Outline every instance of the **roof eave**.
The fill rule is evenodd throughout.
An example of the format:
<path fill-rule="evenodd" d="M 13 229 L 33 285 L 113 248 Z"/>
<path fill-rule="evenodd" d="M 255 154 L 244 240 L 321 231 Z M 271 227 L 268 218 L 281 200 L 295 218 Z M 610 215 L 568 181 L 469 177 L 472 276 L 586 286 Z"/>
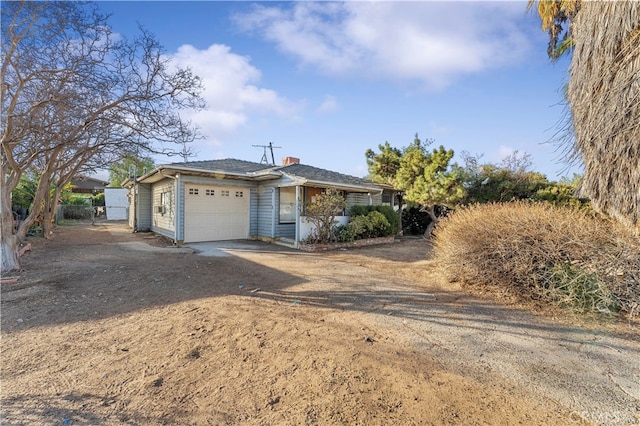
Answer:
<path fill-rule="evenodd" d="M 263 172 L 259 171 L 255 172 L 232 172 L 221 170 L 210 170 L 198 168 L 182 167 L 170 165 L 164 165 L 158 167 L 144 175 L 141 176 L 135 180 L 140 183 L 153 183 L 167 177 L 172 177 L 179 173 L 183 173 L 193 175 L 201 175 L 241 180 L 259 181 L 263 180 L 276 179 L 282 175 L 280 173 L 270 170 Z M 157 175 L 160 178 L 153 178 Z"/>
<path fill-rule="evenodd" d="M 378 187 L 372 186 L 354 185 L 342 183 L 324 181 L 308 179 L 301 179 L 297 177 L 296 181 L 301 182 L 298 184 L 309 186 L 314 186 L 326 188 L 334 188 L 339 190 L 343 190 L 352 192 L 369 193 L 381 193 L 383 189 Z"/>

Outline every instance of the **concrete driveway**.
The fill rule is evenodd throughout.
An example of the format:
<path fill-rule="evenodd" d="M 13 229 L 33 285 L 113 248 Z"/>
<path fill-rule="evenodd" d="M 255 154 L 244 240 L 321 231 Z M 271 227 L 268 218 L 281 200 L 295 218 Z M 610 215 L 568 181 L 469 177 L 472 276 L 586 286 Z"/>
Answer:
<path fill-rule="evenodd" d="M 209 257 L 224 257 L 231 256 L 235 253 L 240 252 L 268 252 L 272 253 L 281 252 L 290 252 L 301 253 L 300 251 L 275 244 L 256 240 L 228 240 L 226 241 L 200 242 L 186 244 L 183 246 L 192 249 L 199 255 Z"/>

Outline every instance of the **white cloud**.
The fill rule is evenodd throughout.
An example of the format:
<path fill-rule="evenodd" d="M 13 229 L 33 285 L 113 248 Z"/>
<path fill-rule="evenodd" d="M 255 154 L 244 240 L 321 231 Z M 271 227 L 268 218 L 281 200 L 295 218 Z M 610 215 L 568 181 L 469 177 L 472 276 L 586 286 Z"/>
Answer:
<path fill-rule="evenodd" d="M 335 111 L 339 109 L 339 106 L 337 101 L 335 97 L 330 95 L 325 95 L 323 101 L 320 105 L 316 110 L 317 112 L 322 114 L 331 112 Z"/>
<path fill-rule="evenodd" d="M 283 6 L 255 6 L 250 13 L 235 15 L 235 21 L 245 31 L 257 31 L 260 36 L 276 44 L 279 49 L 297 58 L 303 66 L 312 67 L 324 73 L 418 81 L 433 90 L 446 87 L 462 75 L 501 66 L 521 59 L 530 45 L 524 33 L 512 23 L 515 19 L 524 15 L 526 7 L 524 2 L 347 2 L 343 3 L 297 2 Z"/>
<path fill-rule="evenodd" d="M 250 114 L 259 113 L 287 116 L 295 112 L 297 108 L 295 104 L 279 95 L 276 91 L 259 87 L 261 72 L 251 64 L 249 58 L 232 53 L 229 46 L 214 44 L 204 50 L 200 50 L 190 45 L 182 45 L 171 57 L 175 65 L 182 68 L 189 67 L 194 73 L 202 78 L 204 88 L 203 97 L 207 104 L 207 108 L 185 118 L 189 119 L 199 126 L 206 137 L 208 144 L 219 145 L 228 136 L 249 120 Z"/>

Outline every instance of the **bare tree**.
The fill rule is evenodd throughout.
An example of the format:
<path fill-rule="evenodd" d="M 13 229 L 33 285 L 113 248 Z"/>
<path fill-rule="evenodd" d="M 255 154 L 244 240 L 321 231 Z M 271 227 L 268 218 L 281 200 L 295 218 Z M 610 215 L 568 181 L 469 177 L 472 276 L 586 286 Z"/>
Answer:
<path fill-rule="evenodd" d="M 131 40 L 114 36 L 105 16 L 93 4 L 74 2 L 42 2 L 17 1 L 2 3 L 2 57 L 1 78 L 2 130 L 0 168 L 2 179 L 0 196 L 2 271 L 19 268 L 17 253 L 20 240 L 47 204 L 46 213 L 54 211 L 57 200 L 55 194 L 78 172 L 106 166 L 128 153 L 171 153 L 183 148 L 182 141 L 195 139 L 194 130 L 181 121 L 179 111 L 185 109 L 199 109 L 205 105 L 199 95 L 201 87 L 199 78 L 189 70 L 174 68 L 153 35 L 142 29 L 138 37 Z M 22 173 L 30 167 L 37 167 L 41 172 L 33 206 L 29 216 L 16 231 L 11 211 L 11 192 L 17 185 Z M 53 199 L 49 199 L 51 187 L 56 188 Z"/>

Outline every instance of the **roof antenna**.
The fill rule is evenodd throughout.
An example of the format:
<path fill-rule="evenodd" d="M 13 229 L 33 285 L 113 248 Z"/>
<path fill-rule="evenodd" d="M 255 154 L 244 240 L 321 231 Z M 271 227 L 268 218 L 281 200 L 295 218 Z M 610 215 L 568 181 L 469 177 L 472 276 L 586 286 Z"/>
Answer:
<path fill-rule="evenodd" d="M 259 147 L 263 148 L 263 155 L 260 162 L 261 164 L 265 164 L 269 165 L 270 164 L 267 157 L 267 148 L 271 149 L 270 150 L 271 158 L 271 165 L 275 166 L 275 160 L 273 150 L 275 148 L 283 148 L 280 146 L 274 146 L 272 142 L 268 142 L 270 143 L 267 145 L 251 145 L 254 147 Z"/>

